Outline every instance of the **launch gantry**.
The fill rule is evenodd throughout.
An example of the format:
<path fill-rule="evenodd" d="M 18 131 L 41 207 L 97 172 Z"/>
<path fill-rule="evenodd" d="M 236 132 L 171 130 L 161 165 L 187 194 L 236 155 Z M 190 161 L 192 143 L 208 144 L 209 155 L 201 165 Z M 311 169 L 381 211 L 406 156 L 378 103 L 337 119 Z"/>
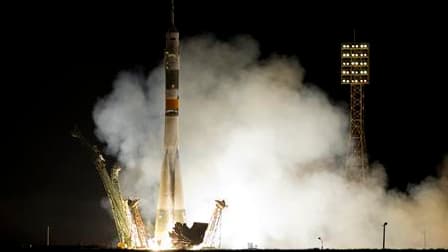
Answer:
<path fill-rule="evenodd" d="M 202 247 L 207 248 L 220 248 L 221 244 L 221 229 L 222 211 L 225 207 L 229 207 L 227 206 L 224 200 L 216 200 L 216 206 L 210 221 L 207 229 L 205 233 L 204 240 L 202 244 Z"/>
<path fill-rule="evenodd" d="M 172 243 L 172 247 L 178 249 L 185 249 L 192 248 L 195 246 L 199 246 L 195 248 L 211 249 L 215 249 L 220 248 L 221 244 L 221 232 L 222 210 L 227 206 L 224 200 L 215 200 L 216 204 L 211 218 L 209 223 L 194 222 L 190 229 L 185 223 L 175 223 L 173 230 L 169 234 Z"/>
<path fill-rule="evenodd" d="M 118 235 L 119 240 L 118 247 L 123 248 L 147 248 L 149 237 L 145 229 L 138 205 L 138 200 L 124 199 L 119 186 L 118 177 L 121 169 L 118 165 L 114 165 L 109 176 L 107 169 L 106 160 L 96 145 L 91 145 L 76 127 L 72 132 L 72 136 L 78 139 L 94 154 L 95 164 L 96 168 L 101 179 L 110 202 L 114 221 Z"/>

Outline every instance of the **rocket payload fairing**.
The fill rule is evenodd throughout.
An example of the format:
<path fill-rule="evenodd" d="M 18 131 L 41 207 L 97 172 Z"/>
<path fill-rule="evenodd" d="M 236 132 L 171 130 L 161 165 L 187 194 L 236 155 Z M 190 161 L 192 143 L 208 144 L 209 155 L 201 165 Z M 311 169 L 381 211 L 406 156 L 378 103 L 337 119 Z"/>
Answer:
<path fill-rule="evenodd" d="M 159 242 L 168 237 L 168 232 L 171 231 L 176 222 L 185 223 L 185 214 L 182 185 L 179 162 L 178 118 L 179 112 L 179 72 L 180 68 L 179 47 L 179 34 L 174 25 L 174 8 L 173 1 L 171 1 L 171 24 L 166 34 L 166 45 L 164 59 L 165 79 L 166 85 L 165 96 L 165 120 L 164 143 L 164 158 L 161 171 L 161 176 L 157 209 L 156 215 L 154 236 L 155 240 Z"/>

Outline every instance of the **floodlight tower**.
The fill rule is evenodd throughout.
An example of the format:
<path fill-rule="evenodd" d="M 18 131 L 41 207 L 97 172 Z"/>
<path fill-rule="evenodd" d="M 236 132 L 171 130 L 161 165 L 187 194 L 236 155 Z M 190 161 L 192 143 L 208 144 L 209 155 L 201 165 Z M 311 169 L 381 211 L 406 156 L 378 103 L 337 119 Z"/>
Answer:
<path fill-rule="evenodd" d="M 350 147 L 351 149 L 347 158 L 346 165 L 348 176 L 353 177 L 356 179 L 361 179 L 365 176 L 368 166 L 368 161 L 366 151 L 366 142 L 364 130 L 364 86 L 369 83 L 369 77 L 370 73 L 369 68 L 369 43 L 353 42 L 350 42 L 341 44 L 341 85 L 350 85 Z"/>

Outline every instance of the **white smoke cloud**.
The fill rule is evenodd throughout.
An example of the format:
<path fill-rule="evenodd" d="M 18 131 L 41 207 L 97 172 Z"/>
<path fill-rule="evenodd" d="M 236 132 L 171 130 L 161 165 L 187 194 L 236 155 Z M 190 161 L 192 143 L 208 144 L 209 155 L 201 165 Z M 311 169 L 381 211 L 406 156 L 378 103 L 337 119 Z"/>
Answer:
<path fill-rule="evenodd" d="M 249 37 L 241 36 L 227 42 L 219 41 L 211 36 L 202 36 L 186 40 L 181 47 L 181 100 L 180 120 L 181 164 L 188 221 L 208 221 L 214 207 L 214 199 L 225 199 L 229 205 L 223 212 L 222 240 L 224 248 L 245 248 L 250 241 L 264 248 L 307 248 L 320 246 L 319 236 L 323 238 L 325 248 L 377 248 L 382 246 L 382 224 L 387 220 L 387 246 L 393 248 L 423 248 L 425 233 L 428 247 L 448 247 L 448 185 L 446 171 L 439 179 L 429 178 L 420 185 L 413 187 L 408 194 L 385 191 L 386 176 L 380 165 L 375 165 L 366 184 L 358 184 L 345 180 L 338 161 L 346 151 L 347 135 L 347 116 L 343 109 L 332 104 L 323 92 L 311 85 L 303 83 L 304 71 L 294 57 L 275 55 L 260 61 L 258 43 Z M 129 195 L 142 197 L 144 217 L 153 219 L 156 206 L 157 185 L 161 164 L 164 86 L 163 69 L 159 67 L 151 72 L 148 78 L 130 73 L 121 73 L 114 84 L 114 91 L 96 104 L 93 114 L 99 139 L 107 143 L 109 153 L 116 155 L 126 168 L 122 175 L 123 190 Z"/>

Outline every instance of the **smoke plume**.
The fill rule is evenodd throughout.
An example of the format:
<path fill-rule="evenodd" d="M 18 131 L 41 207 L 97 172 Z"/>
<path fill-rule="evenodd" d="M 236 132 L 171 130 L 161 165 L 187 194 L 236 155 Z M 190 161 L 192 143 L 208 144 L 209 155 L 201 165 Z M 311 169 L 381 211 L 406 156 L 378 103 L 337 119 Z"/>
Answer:
<path fill-rule="evenodd" d="M 262 248 L 306 248 L 321 247 L 317 236 L 322 238 L 325 248 L 381 248 L 383 224 L 387 220 L 387 248 L 423 248 L 425 241 L 428 247 L 448 247 L 448 164 L 443 165 L 440 178 L 429 178 L 406 193 L 385 190 L 386 176 L 380 165 L 374 165 L 367 181 L 361 184 L 348 181 L 343 175 L 340 159 L 346 153 L 348 118 L 344 109 L 333 104 L 324 93 L 314 86 L 303 82 L 305 72 L 295 57 L 276 55 L 261 60 L 257 42 L 250 37 L 242 36 L 223 42 L 209 35 L 186 39 L 181 48 L 180 117 L 181 164 L 188 221 L 209 222 L 216 199 L 225 199 L 230 206 L 223 211 L 222 240 L 223 248 L 245 248 L 250 241 Z M 164 92 L 163 67 L 157 67 L 147 77 L 129 72 L 118 74 L 112 93 L 98 101 L 93 112 L 97 136 L 107 144 L 109 153 L 116 155 L 126 168 L 121 176 L 124 193 L 142 198 L 144 218 L 154 220 L 161 162 Z"/>

